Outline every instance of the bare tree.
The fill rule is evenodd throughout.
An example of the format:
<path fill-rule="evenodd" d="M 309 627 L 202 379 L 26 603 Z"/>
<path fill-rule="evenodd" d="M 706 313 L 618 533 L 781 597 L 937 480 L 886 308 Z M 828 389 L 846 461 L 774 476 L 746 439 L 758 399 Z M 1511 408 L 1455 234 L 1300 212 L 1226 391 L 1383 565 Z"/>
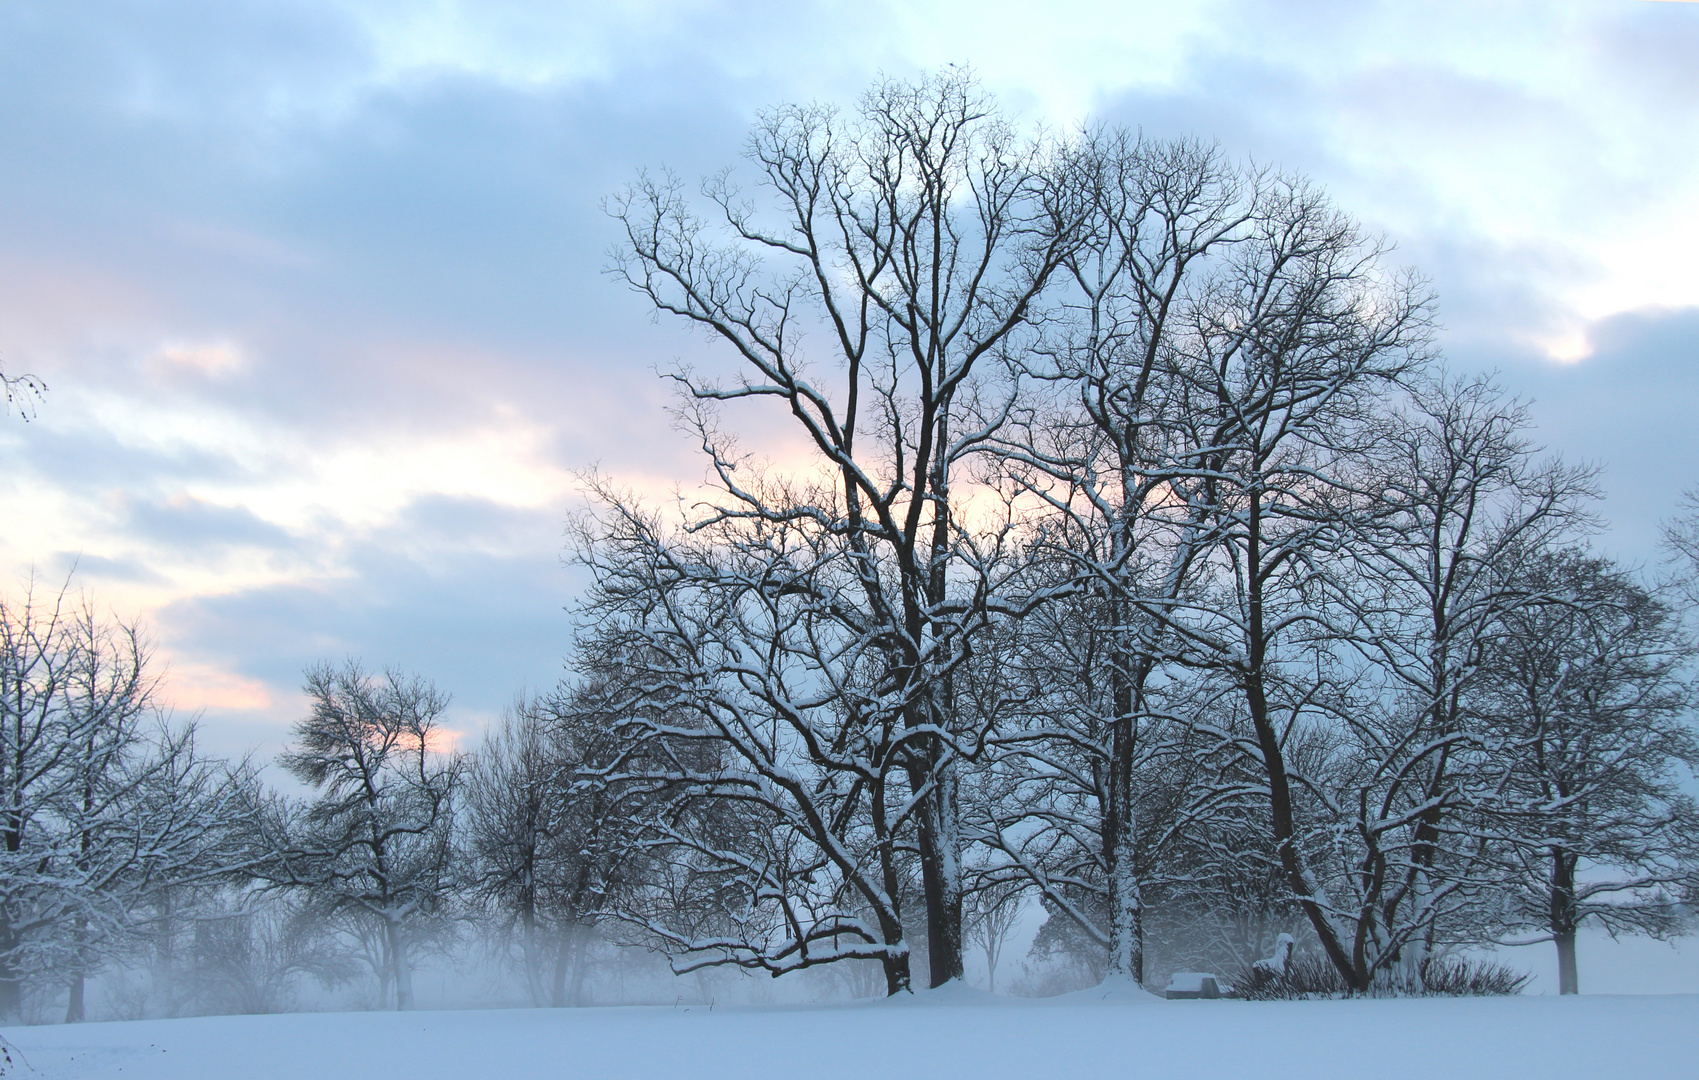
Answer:
<path fill-rule="evenodd" d="M 1036 551 L 1091 601 L 1071 612 L 1082 631 L 1061 638 L 1079 647 L 1050 658 L 1069 674 L 1056 689 L 1075 700 L 1057 713 L 1061 730 L 1023 735 L 1018 742 L 1040 772 L 1089 779 L 1070 801 L 1094 809 L 1061 837 L 1084 829 L 1100 848 L 1089 855 L 1104 890 L 1102 919 L 1088 919 L 1064 891 L 1094 888 L 1076 871 L 1064 872 L 1047 898 L 1108 948 L 1110 977 L 1138 979 L 1142 974 L 1143 913 L 1135 775 L 1159 742 L 1160 711 L 1150 698 L 1154 678 L 1176 643 L 1165 617 L 1187 592 L 1210 539 L 1211 502 L 1186 494 L 1205 466 L 1187 428 L 1185 380 L 1175 361 L 1195 338 L 1200 306 L 1222 280 L 1227 252 L 1251 240 L 1266 197 L 1261 177 L 1240 175 L 1214 148 L 1189 141 L 1149 142 L 1122 130 L 1104 130 L 1070 148 L 1069 171 L 1090 211 L 1082 241 L 1066 258 L 1065 334 L 1059 343 L 1023 360 L 1030 373 L 1055 383 L 1063 394 L 1059 406 L 1007 431 L 996 449 L 1017 487 L 1048 513 Z M 1026 831 L 1012 819 L 995 827 L 993 844 Z M 1059 768 L 1059 759 L 1084 752 L 1076 766 Z M 1082 627 L 1078 616 L 1088 609 L 1092 627 Z"/>
<path fill-rule="evenodd" d="M 517 700 L 470 761 L 464 797 L 466 824 L 464 844 L 468 850 L 473 893 L 517 932 L 527 988 L 535 1004 L 582 1004 L 587 955 L 600 913 L 617 902 L 633 852 L 629 830 L 632 816 L 618 786 L 586 781 L 585 776 L 612 762 L 618 750 L 614 727 L 600 705 L 603 696 L 593 687 L 564 686 L 551 695 Z"/>
<path fill-rule="evenodd" d="M 1547 602 L 1517 610 L 1491 659 L 1482 706 L 1511 770 L 1510 793 L 1514 802 L 1504 813 L 1512 881 L 1521 919 L 1557 944 L 1561 994 L 1578 993 L 1575 936 L 1582 924 L 1597 923 L 1616 933 L 1678 934 L 1684 927 L 1672 894 L 1690 887 L 1699 868 L 1699 809 L 1682 789 L 1681 773 L 1699 764 L 1699 744 L 1689 718 L 1693 694 L 1679 676 L 1693 649 L 1673 610 L 1608 561 L 1573 550 L 1543 553 L 1525 566 L 1519 580 Z"/>
<path fill-rule="evenodd" d="M 982 890 L 972 894 L 971 904 L 967 910 L 966 920 L 968 939 L 982 950 L 986 960 L 989 992 L 996 993 L 996 972 L 1005 946 L 1018 924 L 1024 905 L 1024 894 L 1020 892 Z"/>
<path fill-rule="evenodd" d="M 677 180 L 642 178 L 609 205 L 627 233 L 615 271 L 664 313 L 681 317 L 731 348 L 742 371 L 725 386 L 684 371 L 675 377 L 698 404 L 761 399 L 783 408 L 807 436 L 830 485 L 792 498 L 745 484 L 731 442 L 718 434 L 709 413 L 691 412 L 721 492 L 698 525 L 736 521 L 830 537 L 855 588 L 837 590 L 833 602 L 866 641 L 876 708 L 897 717 L 885 769 L 901 763 L 913 803 L 895 816 L 914 825 L 925 895 L 930 978 L 935 986 L 961 975 L 961 894 L 955 768 L 961 756 L 977 752 L 977 732 L 962 731 L 950 707 L 949 674 L 998 598 L 988 577 L 982 543 L 962 511 L 962 464 L 1004 424 L 1015 399 L 998 359 L 1022 348 L 1052 275 L 1076 242 L 1083 213 L 1073 187 L 1050 182 L 1044 153 L 1001 120 L 967 74 L 954 70 L 913 84 L 885 81 L 866 94 L 853 118 L 819 106 L 784 106 L 761 117 L 747 153 L 760 176 L 763 201 L 750 199 L 723 173 L 702 188 L 723 224 L 716 229 L 696 215 Z M 840 366 L 838 389 L 815 380 L 828 363 Z"/>
<path fill-rule="evenodd" d="M 916 805 L 901 762 L 906 729 L 877 682 L 886 657 L 856 608 L 837 601 L 857 580 L 852 562 L 828 534 L 733 520 L 683 536 L 662 534 L 660 522 L 617 506 L 608 517 L 588 524 L 595 539 L 583 556 L 594 568 L 597 583 L 585 607 L 595 634 L 583 644 L 612 691 L 609 710 L 618 717 L 623 753 L 596 773 L 598 784 L 619 788 L 641 827 L 637 847 L 658 863 L 648 885 L 621 905 L 622 913 L 674 953 L 676 971 L 725 963 L 777 974 L 846 959 L 879 960 L 891 994 L 909 986 L 909 954 L 902 921 L 904 883 L 897 833 Z"/>
<path fill-rule="evenodd" d="M 312 710 L 295 728 L 295 748 L 279 757 L 280 764 L 319 793 L 303 805 L 274 801 L 262 824 L 263 859 L 254 872 L 277 889 L 300 890 L 321 914 L 339 914 L 374 928 L 385 979 L 393 985 L 397 1009 L 413 1008 L 412 956 L 422 932 L 443 916 L 452 896 L 454 802 L 463 775 L 463 759 L 432 744 L 441 737 L 440 718 L 448 704 L 448 697 L 422 678 L 389 669 L 381 678 L 370 675 L 355 661 L 336 668 L 324 664 L 307 669 L 305 687 Z"/>
<path fill-rule="evenodd" d="M 1524 410 L 1484 379 L 1411 379 L 1404 394 L 1394 398 L 1376 444 L 1338 478 L 1361 492 L 1337 557 L 1315 563 L 1313 605 L 1339 640 L 1358 654 L 1330 654 L 1340 687 L 1331 730 L 1334 749 L 1307 779 L 1325 791 L 1313 804 L 1317 825 L 1352 840 L 1330 844 L 1326 873 L 1338 920 L 1351 928 L 1351 960 L 1359 986 L 1383 976 L 1419 987 L 1437 939 L 1490 937 L 1496 878 L 1487 820 L 1502 790 L 1503 770 L 1471 707 L 1471 693 L 1486 662 L 1512 628 L 1506 619 L 1542 599 L 1517 578 L 1531 557 L 1590 526 L 1591 471 L 1535 459 L 1524 434 L 1530 424 Z"/>
<path fill-rule="evenodd" d="M 250 771 L 203 758 L 195 749 L 193 725 L 172 728 L 154 706 L 148 651 L 137 626 L 101 619 L 88 599 L 73 604 L 63 590 L 45 602 L 29 592 L 20 604 L 0 601 L 0 792 L 4 853 L 0 857 L 0 1013 L 16 1017 L 25 978 L 63 978 L 68 988 L 67 1022 L 84 1019 L 84 979 L 123 947 L 126 937 L 146 930 L 147 898 L 161 887 L 215 878 L 240 858 L 242 827 L 254 783 Z"/>
<path fill-rule="evenodd" d="M 1420 284 L 1382 271 L 1382 251 L 1308 185 L 1288 181 L 1268 192 L 1247 242 L 1236 248 L 1222 277 L 1197 308 L 1192 342 L 1176 375 L 1183 386 L 1200 470 L 1194 498 L 1210 507 L 1210 584 L 1200 603 L 1145 605 L 1185 640 L 1191 662 L 1216 668 L 1237 688 L 1245 726 L 1220 725 L 1222 742 L 1260 767 L 1270 830 L 1286 880 L 1328 956 L 1353 988 L 1365 979 L 1350 952 L 1354 928 L 1336 920 L 1336 906 L 1308 864 L 1286 748 L 1294 732 L 1345 704 L 1316 646 L 1332 629 L 1316 619 L 1311 589 L 1321 564 L 1344 544 L 1357 497 L 1350 484 L 1351 466 L 1375 436 L 1373 414 L 1388 385 L 1420 367 L 1427 355 L 1428 305 Z"/>
<path fill-rule="evenodd" d="M 1081 148 L 1079 173 L 1092 178 L 1096 228 L 1068 262 L 1076 292 L 1074 330 L 1046 374 L 1078 398 L 998 447 L 1015 480 L 1049 509 L 1052 523 L 1039 542 L 1093 599 L 1097 643 L 1078 655 L 1092 666 L 1096 697 L 1060 714 L 1073 719 L 1025 752 L 1047 754 L 1039 771 L 1090 780 L 1078 788 L 1097 813 L 1072 834 L 1095 836 L 1106 895 L 1101 925 L 1086 928 L 1110 949 L 1109 973 L 1136 978 L 1142 967 L 1141 843 L 1133 780 L 1142 765 L 1203 733 L 1213 743 L 1215 786 L 1201 788 L 1176 820 L 1192 820 L 1261 801 L 1285 878 L 1335 963 L 1348 965 L 1353 929 L 1330 925 L 1337 911 L 1307 864 L 1285 747 L 1295 731 L 1349 714 L 1343 683 L 1323 670 L 1339 628 L 1320 612 L 1315 586 L 1347 548 L 1354 520 L 1380 512 L 1354 475 L 1379 436 L 1385 399 L 1428 359 L 1428 300 L 1419 282 L 1382 269 L 1384 251 L 1302 179 L 1237 171 L 1206 145 L 1146 142 L 1106 131 Z M 1052 759 L 1080 753 L 1080 767 L 1057 772 Z M 1091 922 L 1059 892 L 1048 901 Z M 1024 835 L 1014 820 L 1000 830 Z"/>

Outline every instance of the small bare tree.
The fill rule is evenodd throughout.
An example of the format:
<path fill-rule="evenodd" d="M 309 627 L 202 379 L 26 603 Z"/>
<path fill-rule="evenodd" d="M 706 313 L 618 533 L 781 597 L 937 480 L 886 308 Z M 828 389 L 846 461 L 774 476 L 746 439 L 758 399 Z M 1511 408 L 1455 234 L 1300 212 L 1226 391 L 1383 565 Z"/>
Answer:
<path fill-rule="evenodd" d="M 172 728 L 155 707 L 148 651 L 138 626 L 100 618 L 91 601 L 72 602 L 63 590 L 45 602 L 29 592 L 19 604 L 0 600 L 0 891 L 0 1015 L 17 1016 L 25 978 L 63 980 L 68 989 L 67 1022 L 83 1020 L 85 977 L 105 964 L 130 936 L 148 930 L 149 897 L 165 887 L 215 879 L 241 858 L 242 827 L 254 790 L 251 772 L 206 759 L 196 751 L 192 724 Z"/>
<path fill-rule="evenodd" d="M 273 896 L 236 894 L 228 906 L 210 906 L 195 915 L 180 991 L 192 1006 L 209 1012 L 255 1014 L 285 1011 L 294 1003 L 296 990 L 302 979 L 311 979 L 329 989 L 353 977 L 356 968 L 334 941 L 331 929 L 314 911 L 295 900 Z"/>
<path fill-rule="evenodd" d="M 1699 743 L 1689 718 L 1693 690 L 1679 677 L 1693 650 L 1675 612 L 1610 562 L 1575 550 L 1545 552 L 1525 566 L 1519 580 L 1544 602 L 1517 610 L 1491 658 L 1480 703 L 1510 773 L 1509 796 L 1500 818 L 1509 844 L 1506 862 L 1521 920 L 1556 944 L 1562 995 L 1578 993 L 1575 932 L 1589 922 L 1622 932 L 1670 936 L 1686 928 L 1674 899 L 1699 876 L 1699 808 L 1683 789 L 1682 775 L 1699 764 Z"/>
<path fill-rule="evenodd" d="M 601 705 L 606 696 L 593 686 L 564 686 L 547 696 L 521 698 L 509 709 L 470 760 L 464 796 L 465 837 L 473 895 L 518 936 L 527 988 L 535 1004 L 581 1004 L 588 952 L 601 913 L 618 902 L 631 864 L 631 808 L 623 803 L 620 785 L 589 782 L 585 777 L 612 762 L 619 749 L 613 724 Z"/>
<path fill-rule="evenodd" d="M 1025 894 L 1018 891 L 987 889 L 973 893 L 965 918 L 969 940 L 983 951 L 987 966 L 988 992 L 996 993 L 996 974 L 1004 948 L 1019 923 L 1024 904 Z"/>
<path fill-rule="evenodd" d="M 391 670 L 376 678 L 351 660 L 338 669 L 326 664 L 307 669 L 305 688 L 311 704 L 310 714 L 296 725 L 294 748 L 280 757 L 280 764 L 319 794 L 302 804 L 273 801 L 261 824 L 264 855 L 254 872 L 273 887 L 301 891 L 321 915 L 342 914 L 374 927 L 387 981 L 393 984 L 397 1009 L 413 1008 L 412 956 L 421 933 L 444 915 L 454 891 L 453 805 L 463 776 L 463 758 L 432 743 L 441 737 L 440 719 L 448 704 L 447 696 L 420 677 Z"/>

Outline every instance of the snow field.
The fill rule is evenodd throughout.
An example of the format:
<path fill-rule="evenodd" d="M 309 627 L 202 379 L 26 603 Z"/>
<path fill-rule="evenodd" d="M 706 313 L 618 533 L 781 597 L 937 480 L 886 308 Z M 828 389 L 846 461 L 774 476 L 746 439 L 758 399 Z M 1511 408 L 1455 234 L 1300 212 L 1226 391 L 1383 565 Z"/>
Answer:
<path fill-rule="evenodd" d="M 967 990 L 944 990 L 906 1001 L 824 1006 L 715 1008 L 699 1006 L 265 1015 L 12 1028 L 3 1032 L 29 1063 L 17 1075 L 55 1080 L 212 1080 L 429 1080 L 603 1078 L 726 1080 L 780 1076 L 811 1080 L 928 1080 L 1068 1077 L 1395 1080 L 1582 1080 L 1699 1076 L 1699 995 L 1282 1002 L 1124 1000 L 1131 996 L 1090 991 L 1046 1001 L 999 998 Z"/>

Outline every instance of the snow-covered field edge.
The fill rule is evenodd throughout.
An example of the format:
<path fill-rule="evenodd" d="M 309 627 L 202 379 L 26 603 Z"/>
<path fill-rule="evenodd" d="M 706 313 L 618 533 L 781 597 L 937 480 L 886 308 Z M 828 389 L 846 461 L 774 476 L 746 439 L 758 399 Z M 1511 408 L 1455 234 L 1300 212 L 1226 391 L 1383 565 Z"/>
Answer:
<path fill-rule="evenodd" d="M 1165 1002 L 1146 995 L 1084 991 L 1059 999 L 1027 1001 L 957 988 L 917 995 L 908 1001 L 781 1007 L 634 1007 L 293 1014 L 192 1018 L 7 1029 L 16 1075 L 54 1080 L 231 1078 L 235 1080 L 464 1080 L 468 1078 L 685 1077 L 713 1080 L 769 1075 L 890 1080 L 965 1078 L 1257 1076 L 1263 1080 L 1445 1078 L 1489 1080 L 1691 1076 L 1699 1060 L 1699 995 L 1669 995 L 1275 1002 Z"/>

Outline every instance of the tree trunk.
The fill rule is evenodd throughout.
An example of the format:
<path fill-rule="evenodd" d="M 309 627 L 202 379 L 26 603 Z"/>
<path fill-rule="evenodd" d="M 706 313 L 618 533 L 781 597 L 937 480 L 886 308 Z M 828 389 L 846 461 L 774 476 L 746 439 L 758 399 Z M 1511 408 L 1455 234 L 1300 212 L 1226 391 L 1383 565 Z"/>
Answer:
<path fill-rule="evenodd" d="M 385 927 L 389 946 L 391 966 L 395 985 L 396 1007 L 398 1011 L 412 1010 L 415 1006 L 410 963 L 407 955 L 404 931 L 398 922 L 388 921 Z"/>
<path fill-rule="evenodd" d="M 538 951 L 535 906 L 531 891 L 528 886 L 521 894 L 521 909 L 520 913 L 523 938 L 523 959 L 528 993 L 534 1006 L 541 1006 L 546 1002 L 541 981 L 541 970 L 542 960 Z"/>
<path fill-rule="evenodd" d="M 22 1008 L 21 980 L 10 964 L 0 963 L 0 1022 L 16 1024 L 22 1021 Z"/>
<path fill-rule="evenodd" d="M 883 891 L 883 901 L 873 905 L 884 943 L 888 946 L 904 945 L 900 952 L 886 954 L 881 960 L 888 996 L 912 991 L 912 972 L 902 919 L 901 881 L 886 813 L 886 785 L 881 779 L 872 786 L 869 797 L 869 808 L 874 834 L 879 839 L 880 885 Z"/>
<path fill-rule="evenodd" d="M 1576 936 L 1577 924 L 1574 882 L 1576 862 L 1575 857 L 1563 849 L 1553 847 L 1550 905 L 1551 928 L 1558 953 L 1560 995 L 1578 995 L 1578 972 L 1576 952 Z"/>
<path fill-rule="evenodd" d="M 1136 862 L 1137 822 L 1133 807 L 1132 776 L 1136 744 L 1134 724 L 1137 672 L 1132 671 L 1124 650 L 1116 649 L 1111 658 L 1112 706 L 1115 710 L 1109 768 L 1106 815 L 1102 835 L 1110 902 L 1108 978 L 1129 978 L 1142 984 L 1143 968 L 1142 941 L 1142 899 Z M 1120 633 L 1123 616 L 1118 603 L 1111 606 L 1112 623 Z"/>
<path fill-rule="evenodd" d="M 84 1022 L 85 1018 L 85 977 L 81 972 L 72 976 L 69 985 L 69 999 L 65 1021 L 67 1024 Z"/>
<path fill-rule="evenodd" d="M 571 959 L 572 978 L 571 1003 L 574 1007 L 582 1007 L 585 1003 L 584 989 L 587 976 L 587 956 L 594 927 L 589 923 L 580 920 L 573 923 Z"/>
<path fill-rule="evenodd" d="M 557 932 L 557 945 L 553 964 L 550 1003 L 553 1007 L 562 1007 L 568 1004 L 566 989 L 567 975 L 572 966 L 572 950 L 576 940 L 577 924 L 573 922 L 567 929 Z"/>
<path fill-rule="evenodd" d="M 1574 931 L 1556 935 L 1554 939 L 1557 947 L 1559 966 L 1560 995 L 1578 995 L 1578 972 L 1576 956 L 1576 936 Z"/>
<path fill-rule="evenodd" d="M 930 771 L 936 785 L 920 807 L 918 832 L 923 883 L 927 909 L 929 985 L 934 988 L 964 976 L 962 922 L 962 901 L 957 830 L 956 775 L 953 767 L 935 768 Z"/>
<path fill-rule="evenodd" d="M 1359 992 L 1368 989 L 1365 973 L 1357 967 L 1357 958 L 1347 953 L 1326 910 L 1316 900 L 1298 845 L 1291 793 L 1283 755 L 1269 707 L 1263 676 L 1272 636 L 1266 632 L 1264 624 L 1260 504 L 1260 495 L 1251 501 L 1245 552 L 1248 628 L 1247 655 L 1239 678 L 1256 735 L 1269 787 L 1271 831 L 1288 885 L 1310 922 L 1327 956 L 1349 988 Z"/>
<path fill-rule="evenodd" d="M 1109 957 L 1107 975 L 1112 978 L 1123 977 L 1143 983 L 1143 953 L 1142 900 L 1138 879 L 1133 863 L 1131 838 L 1124 834 L 1130 830 L 1130 822 L 1116 842 L 1113 851 L 1114 857 L 1109 870 L 1111 912 Z"/>

